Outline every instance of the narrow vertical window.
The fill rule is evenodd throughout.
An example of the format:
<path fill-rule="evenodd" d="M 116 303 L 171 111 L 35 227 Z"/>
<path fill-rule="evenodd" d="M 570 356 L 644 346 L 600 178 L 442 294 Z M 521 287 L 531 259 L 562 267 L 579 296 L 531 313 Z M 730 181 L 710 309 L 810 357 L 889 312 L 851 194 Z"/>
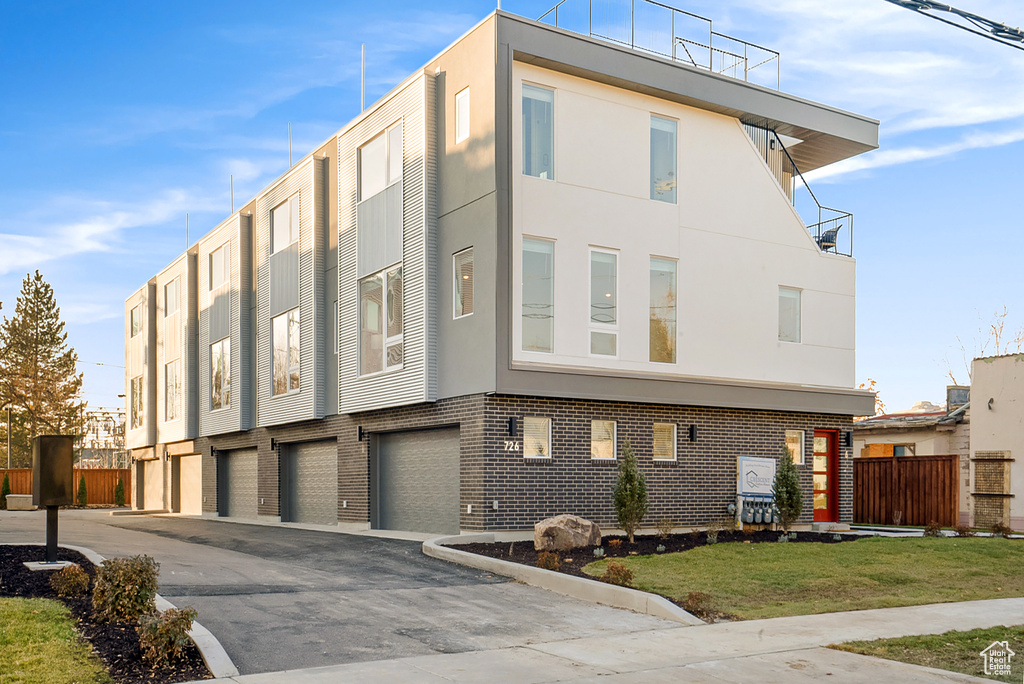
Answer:
<path fill-rule="evenodd" d="M 801 290 L 792 288 L 779 287 L 779 306 L 778 339 L 781 341 L 801 343 Z"/>
<path fill-rule="evenodd" d="M 402 178 L 404 166 L 403 133 L 403 125 L 400 123 L 388 130 L 388 169 L 387 186 Z"/>
<path fill-rule="evenodd" d="M 131 425 L 132 429 L 136 429 L 142 426 L 143 418 L 143 377 L 140 375 L 131 379 Z"/>
<path fill-rule="evenodd" d="M 472 314 L 474 301 L 474 281 L 473 274 L 474 266 L 473 249 L 469 248 L 458 253 L 453 256 L 453 284 L 454 302 L 453 317 L 457 318 Z"/>
<path fill-rule="evenodd" d="M 650 361 L 661 363 L 675 363 L 677 359 L 676 347 L 677 333 L 677 302 L 676 291 L 677 261 L 652 257 L 650 261 L 650 316 L 649 343 Z"/>
<path fill-rule="evenodd" d="M 554 297 L 553 264 L 554 243 L 550 241 L 524 238 L 522 265 L 523 276 L 522 295 L 522 347 L 523 351 L 553 352 L 554 314 Z"/>
<path fill-rule="evenodd" d="M 298 240 L 299 212 L 299 199 L 297 195 L 274 208 L 271 212 L 271 232 L 272 252 L 277 253 Z"/>
<path fill-rule="evenodd" d="M 456 128 L 455 140 L 456 144 L 460 143 L 469 137 L 470 123 L 470 90 L 468 87 L 456 94 L 455 101 L 455 130 Z"/>
<path fill-rule="evenodd" d="M 786 447 L 791 457 L 793 463 L 799 465 L 804 463 L 804 431 L 796 430 L 786 430 L 785 437 Z"/>
<path fill-rule="evenodd" d="M 404 350 L 403 337 L 403 279 L 402 266 L 389 271 L 386 275 L 387 283 L 387 335 L 385 353 L 385 362 L 387 369 L 403 365 Z"/>
<path fill-rule="evenodd" d="M 523 104 L 523 174 L 546 179 L 554 179 L 553 140 L 553 107 L 554 93 L 550 90 L 530 85 L 523 84 L 522 100 Z"/>
<path fill-rule="evenodd" d="M 215 410 L 228 407 L 230 403 L 231 377 L 230 372 L 230 338 L 225 338 L 212 344 L 210 349 L 211 369 L 211 410 Z"/>
<path fill-rule="evenodd" d="M 383 288 L 380 278 L 376 276 L 372 276 L 360 282 L 360 373 L 364 375 L 377 372 L 383 370 Z"/>
<path fill-rule="evenodd" d="M 179 359 L 165 365 L 165 421 L 169 422 L 177 419 L 181 417 L 181 388 L 180 365 Z"/>
<path fill-rule="evenodd" d="M 668 460 L 672 461 L 676 460 L 677 427 L 676 424 L 662 423 L 654 423 L 653 428 L 653 458 L 656 460 Z"/>
<path fill-rule="evenodd" d="M 651 199 L 672 203 L 677 202 L 677 152 L 676 135 L 677 123 L 673 120 L 652 116 L 651 120 L 650 161 L 650 195 Z"/>
<path fill-rule="evenodd" d="M 272 395 L 285 394 L 300 389 L 300 322 L 299 309 L 295 308 L 288 312 L 275 317 L 272 322 L 273 360 L 272 387 Z"/>
<path fill-rule="evenodd" d="M 523 417 L 523 456 L 527 458 L 551 458 L 551 418 Z"/>
<path fill-rule="evenodd" d="M 604 420 L 593 420 L 591 423 L 591 456 L 593 459 L 606 460 L 613 460 L 617 458 L 616 447 L 616 421 Z"/>
<path fill-rule="evenodd" d="M 226 243 L 221 247 L 211 253 L 210 256 L 209 273 L 210 285 L 209 289 L 213 290 L 227 283 L 230 277 L 230 243 Z"/>
<path fill-rule="evenodd" d="M 590 258 L 590 353 L 596 355 L 617 356 L 617 255 L 610 252 L 591 250 Z"/>
<path fill-rule="evenodd" d="M 134 337 L 141 333 L 142 329 L 142 305 L 140 304 L 132 308 L 130 312 L 130 337 Z"/>
<path fill-rule="evenodd" d="M 179 279 L 175 278 L 164 286 L 164 316 L 166 317 L 178 312 L 180 307 L 179 286 Z"/>

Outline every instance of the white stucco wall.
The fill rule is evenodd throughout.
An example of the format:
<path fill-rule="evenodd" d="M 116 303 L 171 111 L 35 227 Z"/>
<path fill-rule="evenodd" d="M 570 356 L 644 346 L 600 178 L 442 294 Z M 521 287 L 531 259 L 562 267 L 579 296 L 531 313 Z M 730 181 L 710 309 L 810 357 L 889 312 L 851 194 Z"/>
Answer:
<path fill-rule="evenodd" d="M 1024 465 L 1020 462 L 1024 454 L 1024 353 L 1004 356 L 975 359 L 972 363 L 971 457 L 975 458 L 979 451 L 1008 451 L 1011 458 L 1016 460 L 1010 464 L 1010 492 L 1016 496 L 1010 499 L 1010 526 L 1017 530 L 1024 530 Z M 974 478 L 972 462 L 972 483 Z"/>
<path fill-rule="evenodd" d="M 855 383 L 855 262 L 851 258 L 821 253 L 737 120 L 516 62 L 513 71 L 513 294 L 513 361 L 611 369 L 632 372 L 713 377 L 848 388 Z M 522 236 L 555 240 L 555 333 L 553 354 L 521 351 Z M 589 247 L 618 250 L 618 359 L 589 355 Z M 521 85 L 523 80 L 555 90 L 555 181 L 522 175 L 522 120 Z M 649 259 L 654 256 L 678 259 L 677 363 L 666 364 L 649 362 Z M 669 204 L 649 199 L 650 115 L 678 119 L 678 204 Z M 802 343 L 778 341 L 778 286 L 802 289 Z"/>

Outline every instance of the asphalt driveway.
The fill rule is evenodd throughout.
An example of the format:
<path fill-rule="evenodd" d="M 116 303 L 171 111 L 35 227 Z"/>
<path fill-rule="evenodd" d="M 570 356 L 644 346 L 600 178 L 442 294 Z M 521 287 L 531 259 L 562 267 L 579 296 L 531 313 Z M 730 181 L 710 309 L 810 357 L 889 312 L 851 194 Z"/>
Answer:
<path fill-rule="evenodd" d="M 200 622 L 214 633 L 243 674 L 425 655 L 504 648 L 551 641 L 676 627 L 677 623 L 583 602 L 496 576 L 424 556 L 416 542 L 269 526 L 240 524 L 206 519 L 138 516 L 111 517 L 106 511 L 61 511 L 59 543 L 86 546 L 107 557 L 148 553 L 161 563 L 160 593 L 177 606 L 196 606 Z M 0 512 L 0 542 L 45 542 L 45 513 Z"/>

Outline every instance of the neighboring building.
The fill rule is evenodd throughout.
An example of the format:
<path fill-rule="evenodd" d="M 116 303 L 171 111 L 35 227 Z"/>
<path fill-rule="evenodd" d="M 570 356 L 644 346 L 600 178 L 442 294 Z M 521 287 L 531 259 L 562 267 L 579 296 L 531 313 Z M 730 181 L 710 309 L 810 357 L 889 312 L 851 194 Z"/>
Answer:
<path fill-rule="evenodd" d="M 621 443 L 629 439 L 647 476 L 651 521 L 670 516 L 678 525 L 701 525 L 725 515 L 736 494 L 738 456 L 777 457 L 787 444 L 796 455 L 807 497 L 803 522 L 849 522 L 852 513 L 852 417 L 872 413 L 874 396 L 854 387 L 855 262 L 850 254 L 852 215 L 834 213 L 807 227 L 791 205 L 797 171 L 817 169 L 877 147 L 878 122 L 663 56 L 556 28 L 496 11 L 287 171 L 127 300 L 126 381 L 130 406 L 128 444 L 137 460 L 136 505 L 241 518 L 436 532 L 525 529 L 550 514 L 577 513 L 607 526 L 616 520 L 611 498 Z M 171 314 L 166 286 L 178 282 L 178 313 Z M 729 73 L 748 74 L 745 61 Z"/>
<path fill-rule="evenodd" d="M 974 407 L 971 434 L 972 525 L 987 528 L 998 522 L 1008 525 L 1015 530 L 1024 530 L 1024 468 L 1015 467 L 1016 456 L 1024 453 L 1024 425 L 1021 420 L 1024 410 L 1024 353 L 974 359 L 972 363 L 972 394 Z"/>

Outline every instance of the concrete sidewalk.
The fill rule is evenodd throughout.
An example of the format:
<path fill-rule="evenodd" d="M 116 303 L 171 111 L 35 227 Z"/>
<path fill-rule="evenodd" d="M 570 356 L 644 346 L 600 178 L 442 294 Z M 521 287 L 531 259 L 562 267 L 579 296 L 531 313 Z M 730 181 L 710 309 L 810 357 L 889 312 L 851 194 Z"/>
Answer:
<path fill-rule="evenodd" d="M 513 682 L 522 683 L 599 681 L 604 682 L 810 682 L 827 678 L 830 682 L 980 682 L 989 680 L 821 648 L 833 643 L 1019 624 L 1024 623 L 1024 598 L 1014 598 L 781 618 L 664 629 L 626 634 L 553 641 L 503 649 L 425 656 L 242 676 L 213 681 L 247 684 L 354 682 Z"/>

